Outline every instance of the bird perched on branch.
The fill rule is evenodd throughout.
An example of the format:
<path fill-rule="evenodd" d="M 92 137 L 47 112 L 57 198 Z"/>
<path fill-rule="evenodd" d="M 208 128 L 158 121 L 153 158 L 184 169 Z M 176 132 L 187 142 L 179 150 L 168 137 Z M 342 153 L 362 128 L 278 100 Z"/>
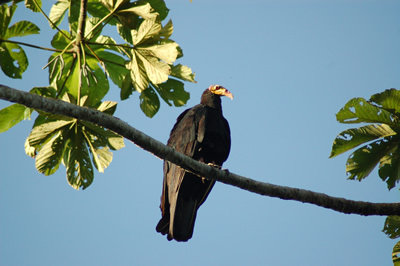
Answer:
<path fill-rule="evenodd" d="M 219 85 L 212 85 L 203 92 L 200 103 L 192 108 L 185 110 L 177 119 L 177 121 L 172 130 L 167 145 L 188 156 L 203 163 L 212 165 L 220 168 L 229 156 L 231 141 L 229 124 L 223 116 L 220 96 L 226 96 L 233 99 L 233 95 L 226 89 Z M 157 232 L 167 235 L 167 240 L 186 241 L 192 237 L 197 211 L 207 197 L 215 183 L 215 180 L 210 180 L 204 177 L 200 177 L 189 172 L 177 165 L 164 160 L 164 177 L 160 208 L 162 213 L 162 217 L 156 227 Z"/>

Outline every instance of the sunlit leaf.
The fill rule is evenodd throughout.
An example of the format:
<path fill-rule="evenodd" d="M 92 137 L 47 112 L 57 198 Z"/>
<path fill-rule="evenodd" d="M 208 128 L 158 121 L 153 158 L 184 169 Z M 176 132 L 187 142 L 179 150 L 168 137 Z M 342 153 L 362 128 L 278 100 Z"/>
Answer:
<path fill-rule="evenodd" d="M 110 115 L 113 115 L 115 111 L 117 106 L 117 102 L 107 101 L 103 101 L 97 109 L 100 111 Z"/>
<path fill-rule="evenodd" d="M 164 1 L 162 0 L 146 0 L 146 2 L 150 3 L 152 7 L 159 15 L 159 18 L 161 21 L 165 19 L 167 16 L 169 12 L 169 10 L 166 6 Z"/>
<path fill-rule="evenodd" d="M 171 64 L 177 59 L 179 52 L 178 48 L 178 44 L 172 41 L 167 41 L 156 45 L 148 46 L 143 47 L 143 46 L 136 48 L 139 50 L 145 50 L 149 52 L 149 54 L 160 59 L 169 64 Z"/>
<path fill-rule="evenodd" d="M 196 83 L 195 79 L 195 75 L 189 67 L 179 64 L 171 67 L 171 76 L 187 81 Z"/>
<path fill-rule="evenodd" d="M 118 9 L 117 14 L 122 14 L 126 13 L 132 16 L 136 15 L 141 17 L 146 20 L 150 19 L 154 19 L 157 17 L 158 13 L 153 11 L 154 10 L 150 4 L 144 1 L 136 1 L 138 2 L 131 3 L 122 6 Z"/>
<path fill-rule="evenodd" d="M 63 19 L 66 11 L 68 10 L 70 5 L 69 1 L 65 0 L 59 0 L 61 1 L 57 1 L 57 3 L 53 5 L 50 11 L 49 17 L 51 21 L 56 25 L 54 26 L 59 26 Z M 50 26 L 54 29 L 55 28 L 50 22 Z"/>
<path fill-rule="evenodd" d="M 162 27 L 161 28 L 161 23 L 155 19 L 147 19 L 142 22 L 137 32 L 133 30 L 132 31 L 132 37 L 133 43 L 134 45 L 138 45 L 148 39 L 156 35 L 161 31 Z"/>
<path fill-rule="evenodd" d="M 77 134 L 74 134 L 74 136 L 69 138 L 69 141 L 67 145 L 66 151 L 64 154 L 63 162 L 66 167 L 67 179 L 70 185 L 75 189 L 79 190 L 80 188 L 85 189 L 93 182 L 94 177 L 94 173 L 92 164 L 90 159 L 89 152 L 84 139 L 81 129 L 77 129 Z"/>
<path fill-rule="evenodd" d="M 58 131 L 55 135 L 51 140 L 41 147 L 40 151 L 36 157 L 35 165 L 37 170 L 41 173 L 46 175 L 50 175 L 57 171 L 61 162 L 63 156 L 64 144 L 64 140 L 61 133 L 63 131 Z"/>
<path fill-rule="evenodd" d="M 396 135 L 396 132 L 391 129 L 392 128 L 385 124 L 377 125 L 379 124 L 372 124 L 374 125 L 369 125 L 358 128 L 349 129 L 342 132 L 338 135 L 334 141 L 330 157 L 331 158 L 354 148 L 366 142 L 380 138 Z"/>
<path fill-rule="evenodd" d="M 143 64 L 138 59 L 135 52 L 133 52 L 132 55 L 131 61 L 128 62 L 127 67 L 130 71 L 131 80 L 134 87 L 138 92 L 141 92 L 145 90 L 149 85 L 149 79 Z"/>
<path fill-rule="evenodd" d="M 27 36 L 33 34 L 39 34 L 40 29 L 36 25 L 29 21 L 19 21 L 10 27 L 6 33 L 5 39 L 11 38 L 14 37 L 20 37 Z"/>
<path fill-rule="evenodd" d="M 138 59 L 138 63 L 139 65 L 144 67 L 145 71 L 146 74 L 150 81 L 155 84 L 159 84 L 164 82 L 169 79 L 168 78 L 170 72 L 170 68 L 168 64 L 164 62 L 161 61 L 147 52 L 146 50 L 136 50 L 134 51 Z"/>
<path fill-rule="evenodd" d="M 0 111 L 0 133 L 4 132 L 8 130 L 23 120 L 30 119 L 31 113 L 32 113 L 32 109 L 31 109 L 19 104 L 13 104 L 1 110 Z"/>
<path fill-rule="evenodd" d="M 25 6 L 35 12 L 40 12 L 40 8 L 42 7 L 42 1 L 40 0 L 25 0 Z"/>
<path fill-rule="evenodd" d="M 0 38 L 4 38 L 7 33 L 8 29 L 10 23 L 14 13 L 17 7 L 17 5 L 13 5 L 9 6 L 5 4 L 1 5 L 0 6 Z"/>
<path fill-rule="evenodd" d="M 73 122 L 72 118 L 71 120 L 58 120 L 47 123 L 44 123 L 40 125 L 33 128 L 29 136 L 28 135 L 28 140 L 31 146 L 34 146 L 39 144 L 45 142 L 46 139 L 48 139 L 56 134 L 58 130 L 73 123 Z"/>

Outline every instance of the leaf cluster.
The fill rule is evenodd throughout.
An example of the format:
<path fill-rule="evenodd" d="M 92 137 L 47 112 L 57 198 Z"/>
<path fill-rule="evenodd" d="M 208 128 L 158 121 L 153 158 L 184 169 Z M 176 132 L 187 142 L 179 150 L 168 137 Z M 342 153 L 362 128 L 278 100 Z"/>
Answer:
<path fill-rule="evenodd" d="M 164 23 L 169 11 L 163 0 L 134 1 L 124 0 L 88 0 L 82 5 L 80 0 L 59 0 L 53 5 L 49 14 L 45 14 L 41 8 L 42 2 L 38 0 L 25 0 L 25 6 L 34 12 L 40 12 L 48 20 L 50 28 L 56 31 L 51 41 L 51 49 L 15 41 L 14 38 L 39 33 L 40 29 L 30 21 L 20 21 L 10 26 L 12 18 L 18 6 L 15 2 L 10 5 L 4 4 L 0 6 L 0 67 L 9 78 L 21 78 L 28 65 L 28 59 L 21 45 L 52 51 L 46 66 L 49 74 L 49 86 L 32 88 L 31 92 L 44 96 L 99 110 L 112 116 L 117 107 L 116 103 L 103 100 L 109 91 L 112 81 L 120 90 L 121 100 L 128 99 L 135 91 L 138 95 L 141 109 L 147 117 L 153 117 L 160 109 L 160 98 L 169 105 L 183 106 L 189 98 L 189 93 L 184 90 L 184 81 L 195 82 L 194 75 L 189 67 L 180 64 L 176 64 L 176 60 L 183 56 L 182 50 L 178 44 L 170 38 L 173 32 L 172 20 Z M 35 120 L 32 131 L 26 141 L 25 148 L 28 155 L 35 158 L 37 170 L 46 175 L 54 174 L 61 162 L 65 165 L 69 184 L 76 189 L 89 187 L 93 180 L 93 166 L 102 173 L 112 160 L 111 150 L 118 150 L 124 146 L 122 137 L 110 131 L 90 123 L 45 113 L 39 111 L 39 115 Z M 33 110 L 18 104 L 14 104 L 0 111 L 0 132 L 4 132 L 23 120 L 30 119 Z M 124 43 L 118 43 L 111 37 L 103 34 L 103 30 L 108 27 L 115 29 Z M 68 21 L 68 29 L 59 29 L 61 23 L 66 17 Z"/>
<path fill-rule="evenodd" d="M 360 181 L 368 176 L 379 163 L 379 175 L 382 180 L 386 182 L 389 190 L 393 188 L 400 181 L 400 152 L 399 148 L 400 140 L 399 136 L 400 128 L 400 91 L 395 89 L 391 89 L 371 96 L 369 101 L 362 98 L 353 98 L 337 113 L 336 117 L 339 122 L 344 123 L 369 123 L 358 128 L 351 128 L 340 133 L 334 140 L 330 157 L 334 157 L 345 152 L 362 145 L 349 156 L 346 165 L 346 171 L 349 175 L 349 179 L 356 179 Z"/>

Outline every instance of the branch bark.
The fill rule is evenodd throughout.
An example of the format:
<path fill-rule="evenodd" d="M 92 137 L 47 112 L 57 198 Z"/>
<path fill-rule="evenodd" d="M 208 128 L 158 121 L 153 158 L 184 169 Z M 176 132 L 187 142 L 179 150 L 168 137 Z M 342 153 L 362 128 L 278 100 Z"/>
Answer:
<path fill-rule="evenodd" d="M 286 200 L 293 200 L 311 204 L 348 214 L 357 214 L 366 216 L 371 215 L 379 215 L 383 216 L 392 215 L 400 215 L 400 203 L 375 203 L 349 200 L 307 190 L 275 185 L 258 181 L 232 173 L 226 170 L 220 170 L 210 166 L 201 163 L 180 153 L 134 128 L 130 126 L 125 122 L 115 117 L 103 113 L 96 110 L 78 106 L 58 100 L 43 97 L 7 87 L 0 84 L 0 98 L 12 102 L 18 103 L 28 107 L 44 111 L 50 113 L 62 115 L 93 123 L 116 132 L 145 150 L 153 154 L 161 159 L 167 160 L 199 175 L 255 193 L 266 196 L 275 197 Z"/>

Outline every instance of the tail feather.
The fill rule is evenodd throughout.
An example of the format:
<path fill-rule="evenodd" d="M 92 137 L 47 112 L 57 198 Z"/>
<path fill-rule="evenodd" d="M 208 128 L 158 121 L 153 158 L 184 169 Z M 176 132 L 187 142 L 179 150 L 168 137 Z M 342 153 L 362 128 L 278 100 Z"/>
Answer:
<path fill-rule="evenodd" d="M 178 241 L 187 241 L 191 238 L 193 234 L 194 226 L 195 221 L 197 212 L 197 201 L 192 198 L 187 199 L 178 199 L 176 207 L 175 212 L 174 218 L 170 227 L 171 237 Z"/>

